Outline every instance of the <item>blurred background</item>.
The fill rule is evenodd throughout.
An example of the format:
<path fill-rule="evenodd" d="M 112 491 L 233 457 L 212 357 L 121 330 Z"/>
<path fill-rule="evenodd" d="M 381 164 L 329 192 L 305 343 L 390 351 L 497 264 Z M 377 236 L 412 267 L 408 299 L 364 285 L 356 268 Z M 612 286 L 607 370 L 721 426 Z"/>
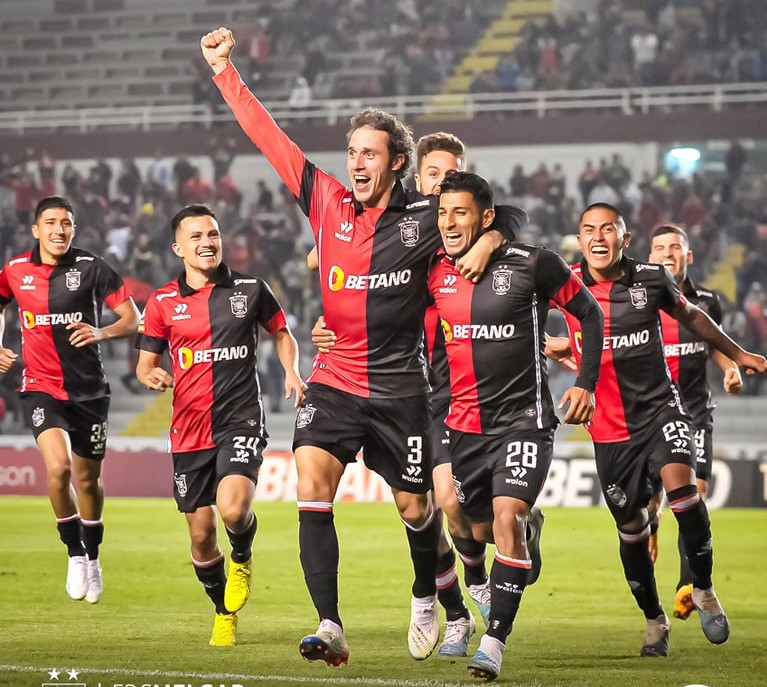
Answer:
<path fill-rule="evenodd" d="M 552 247 L 569 260 L 577 260 L 577 218 L 584 205 L 599 200 L 620 206 L 634 234 L 629 255 L 645 259 L 650 231 L 660 222 L 675 222 L 688 229 L 695 257 L 690 276 L 723 295 L 725 330 L 748 349 L 767 354 L 767 4 L 762 0 L 168 0 L 1 0 L 0 9 L 0 257 L 4 260 L 30 247 L 31 213 L 39 197 L 62 193 L 76 205 L 77 244 L 104 256 L 126 277 L 140 306 L 152 290 L 176 275 L 180 265 L 170 252 L 169 218 L 182 204 L 205 202 L 215 206 L 225 238 L 225 258 L 232 268 L 266 278 L 287 310 L 303 351 L 304 372 L 312 358 L 309 331 L 320 310 L 317 285 L 304 260 L 313 238 L 293 199 L 238 127 L 213 84 L 198 47 L 201 34 L 222 25 L 233 29 L 237 43 L 233 60 L 245 80 L 282 125 L 316 163 L 345 181 L 345 135 L 350 115 L 370 104 L 396 113 L 413 126 L 416 136 L 439 130 L 455 132 L 469 147 L 469 167 L 492 181 L 497 201 L 520 205 L 530 214 L 530 225 L 520 240 Z M 164 443 L 171 399 L 146 393 L 133 378 L 135 362 L 131 342 L 108 342 L 102 349 L 113 390 L 110 430 L 114 447 Z M 765 378 L 747 378 L 740 398 L 722 398 L 719 374 L 710 377 L 718 399 L 714 436 L 723 456 L 759 461 L 765 457 Z M 289 448 L 293 413 L 281 393 L 281 373 L 269 340 L 259 350 L 263 390 L 275 448 Z M 15 393 L 20 369 L 0 378 L 0 430 L 4 446 L 32 446 Z M 19 349 L 17 317 L 9 308 L 4 345 Z M 566 430 L 557 442 L 585 442 L 583 431 Z M 551 369 L 556 393 L 569 381 L 558 369 Z"/>

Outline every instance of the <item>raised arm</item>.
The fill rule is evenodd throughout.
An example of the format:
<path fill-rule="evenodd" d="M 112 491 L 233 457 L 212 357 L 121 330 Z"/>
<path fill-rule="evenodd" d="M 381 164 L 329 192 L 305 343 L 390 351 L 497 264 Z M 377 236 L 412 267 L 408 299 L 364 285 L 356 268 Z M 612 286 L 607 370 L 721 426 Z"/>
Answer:
<path fill-rule="evenodd" d="M 232 32 L 224 26 L 204 35 L 201 40 L 202 54 L 214 73 L 214 81 L 241 127 L 255 145 L 259 148 L 294 196 L 299 196 L 306 160 L 305 155 L 277 124 L 262 104 L 245 85 L 231 61 L 231 55 L 235 42 Z"/>
<path fill-rule="evenodd" d="M 728 336 L 703 310 L 688 302 L 684 301 L 677 306 L 673 314 L 683 326 L 701 339 L 706 341 L 740 367 L 744 369 L 747 374 L 751 375 L 767 372 L 767 359 L 763 356 L 746 351 Z"/>

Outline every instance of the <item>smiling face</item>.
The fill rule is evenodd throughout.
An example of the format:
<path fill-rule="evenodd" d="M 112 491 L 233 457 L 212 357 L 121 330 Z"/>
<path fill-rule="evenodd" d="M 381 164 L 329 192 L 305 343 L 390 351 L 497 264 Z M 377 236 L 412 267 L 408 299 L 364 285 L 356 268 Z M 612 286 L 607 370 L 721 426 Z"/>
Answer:
<path fill-rule="evenodd" d="M 452 258 L 460 257 L 472 246 L 477 236 L 490 226 L 494 218 L 494 212 L 492 208 L 481 211 L 472 193 L 468 191 L 449 191 L 441 193 L 438 214 L 438 225 L 447 255 Z"/>
<path fill-rule="evenodd" d="M 585 259 L 594 278 L 599 281 L 613 280 L 620 276 L 620 263 L 624 249 L 630 244 L 630 234 L 626 231 L 624 223 L 618 214 L 609 208 L 597 206 L 588 210 L 583 215 L 580 222 L 578 240 Z"/>
<path fill-rule="evenodd" d="M 41 259 L 44 264 L 56 264 L 60 258 L 70 249 L 75 233 L 74 215 L 65 208 L 48 208 L 41 212 L 32 228 L 32 234 L 39 242 Z"/>
<path fill-rule="evenodd" d="M 396 172 L 404 163 L 404 156 L 398 155 L 392 160 L 389 148 L 389 133 L 366 126 L 361 126 L 351 134 L 347 150 L 347 170 L 355 199 L 364 207 L 375 208 L 386 208 L 397 176 Z"/>
<path fill-rule="evenodd" d="M 693 255 L 684 237 L 674 232 L 666 232 L 652 238 L 649 258 L 649 262 L 665 266 L 678 284 L 684 283 L 687 273 L 687 266 L 693 262 Z"/>
<path fill-rule="evenodd" d="M 462 160 L 452 153 L 444 150 L 433 150 L 421 158 L 418 171 L 414 176 L 418 192 L 425 195 L 438 194 L 440 189 L 440 185 L 448 172 L 453 172 L 462 168 Z"/>
<path fill-rule="evenodd" d="M 185 217 L 180 223 L 175 233 L 175 241 L 172 247 L 175 254 L 183 260 L 186 269 L 207 275 L 211 274 L 217 270 L 222 261 L 222 249 L 221 238 L 217 221 L 208 215 Z"/>

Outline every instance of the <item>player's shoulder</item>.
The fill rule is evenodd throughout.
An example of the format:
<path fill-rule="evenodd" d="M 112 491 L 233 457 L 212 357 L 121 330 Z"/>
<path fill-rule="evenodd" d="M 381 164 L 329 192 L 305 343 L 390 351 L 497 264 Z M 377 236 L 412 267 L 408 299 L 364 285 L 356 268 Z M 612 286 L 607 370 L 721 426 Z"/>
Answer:
<path fill-rule="evenodd" d="M 253 275 L 232 271 L 231 274 L 231 286 L 236 290 L 257 290 L 265 286 L 269 285 L 262 279 Z"/>
<path fill-rule="evenodd" d="M 153 291 L 148 300 L 154 302 L 158 305 L 166 301 L 180 297 L 180 292 L 178 278 L 171 281 Z"/>
<path fill-rule="evenodd" d="M 664 281 L 667 277 L 670 277 L 670 273 L 661 265 L 626 257 L 625 263 L 631 273 L 632 281 Z"/>
<path fill-rule="evenodd" d="M 32 262 L 32 251 L 28 249 L 28 251 L 8 259 L 3 266 L 2 270 L 10 270 L 15 268 L 17 269 Z"/>
<path fill-rule="evenodd" d="M 496 254 L 499 259 L 513 260 L 525 262 L 535 262 L 543 257 L 544 260 L 549 259 L 558 259 L 558 255 L 546 247 L 518 242 L 511 242 L 503 245 Z"/>
<path fill-rule="evenodd" d="M 403 188 L 404 207 L 404 211 L 408 213 L 429 212 L 436 210 L 439 206 L 439 194 L 425 195 L 411 189 Z"/>

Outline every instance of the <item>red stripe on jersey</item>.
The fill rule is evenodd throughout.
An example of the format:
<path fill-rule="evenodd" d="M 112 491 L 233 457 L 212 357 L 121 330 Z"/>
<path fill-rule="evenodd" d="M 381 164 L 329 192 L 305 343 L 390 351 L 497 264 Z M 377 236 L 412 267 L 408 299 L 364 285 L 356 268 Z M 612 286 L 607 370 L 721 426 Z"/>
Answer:
<path fill-rule="evenodd" d="M 126 286 L 123 284 L 122 286 L 112 293 L 107 295 L 104 299 L 104 302 L 113 310 L 124 302 L 130 298 L 130 294 Z"/>
<path fill-rule="evenodd" d="M 437 328 L 442 325 L 440 324 L 436 306 L 432 304 L 433 305 L 428 306 L 425 313 L 424 322 L 425 337 L 427 350 L 427 359 L 431 365 L 433 359 L 433 355 L 436 337 Z"/>
<path fill-rule="evenodd" d="M 271 318 L 267 324 L 266 328 L 268 332 L 273 333 L 278 331 L 287 327 L 287 322 L 286 317 L 284 311 L 280 311 Z"/>
<path fill-rule="evenodd" d="M 612 347 L 603 348 L 599 380 L 596 387 L 595 394 L 597 399 L 594 417 L 587 427 L 592 436 L 593 441 L 615 442 L 628 440 L 630 436 L 627 428 L 623 402 L 620 395 L 620 387 L 615 366 L 614 356 Z M 595 284 L 590 290 L 598 302 L 604 313 L 604 334 L 606 338 L 611 336 L 611 319 L 610 296 L 614 283 L 609 281 Z M 580 363 L 580 352 L 578 355 Z"/>
<path fill-rule="evenodd" d="M 553 295 L 553 301 L 558 305 L 563 307 L 568 303 L 580 292 L 583 287 L 581 280 L 572 272 L 565 284 Z"/>
<path fill-rule="evenodd" d="M 678 383 L 680 380 L 680 359 L 677 346 L 680 342 L 680 326 L 677 320 L 669 315 L 664 311 L 660 311 L 660 317 L 661 323 L 665 358 L 673 380 Z M 676 350 L 676 355 L 672 352 Z"/>

